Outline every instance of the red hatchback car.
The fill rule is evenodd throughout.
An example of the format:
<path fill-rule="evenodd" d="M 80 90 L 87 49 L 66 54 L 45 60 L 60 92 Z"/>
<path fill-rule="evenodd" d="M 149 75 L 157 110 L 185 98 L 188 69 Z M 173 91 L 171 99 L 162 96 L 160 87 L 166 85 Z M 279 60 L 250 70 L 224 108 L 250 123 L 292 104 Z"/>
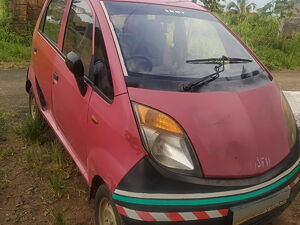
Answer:
<path fill-rule="evenodd" d="M 29 68 L 26 86 L 29 95 L 30 109 L 33 119 L 41 113 L 75 161 L 91 189 L 91 198 L 95 198 L 96 208 L 96 225 L 146 224 L 177 224 L 183 225 L 202 224 L 235 225 L 260 224 L 265 225 L 286 208 L 299 192 L 300 154 L 298 131 L 289 104 L 267 69 L 244 43 L 220 21 L 205 9 L 191 2 L 168 0 L 112 0 L 108 1 L 92 0 L 47 0 L 34 30 L 32 60 Z"/>

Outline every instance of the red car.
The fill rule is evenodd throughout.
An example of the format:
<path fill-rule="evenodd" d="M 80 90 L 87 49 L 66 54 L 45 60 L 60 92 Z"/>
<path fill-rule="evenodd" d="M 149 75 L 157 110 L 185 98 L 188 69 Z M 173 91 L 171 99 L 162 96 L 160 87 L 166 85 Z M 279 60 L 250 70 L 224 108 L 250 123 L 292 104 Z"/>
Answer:
<path fill-rule="evenodd" d="M 182 225 L 203 224 L 234 225 L 260 224 L 265 225 L 286 208 L 299 192 L 300 154 L 299 137 L 293 114 L 284 96 L 268 70 L 242 41 L 219 20 L 205 9 L 191 2 L 168 0 L 113 0 L 109 1 L 91 0 L 47 0 L 35 28 L 33 39 L 33 51 L 26 84 L 29 97 L 31 115 L 34 119 L 41 113 L 75 161 L 90 187 L 91 197 L 96 199 L 96 225 L 146 224 L 178 224 Z"/>

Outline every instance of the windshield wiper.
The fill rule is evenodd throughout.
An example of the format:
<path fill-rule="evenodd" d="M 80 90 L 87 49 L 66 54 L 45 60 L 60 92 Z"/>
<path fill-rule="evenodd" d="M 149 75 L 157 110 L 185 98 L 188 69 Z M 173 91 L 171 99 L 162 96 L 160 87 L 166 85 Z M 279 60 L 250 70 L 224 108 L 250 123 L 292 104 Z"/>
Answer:
<path fill-rule="evenodd" d="M 254 60 L 249 59 L 237 58 L 232 58 L 225 56 L 221 57 L 223 58 L 211 58 L 203 59 L 187 60 L 186 63 L 195 64 L 217 64 L 214 69 L 215 71 L 216 72 L 209 75 L 191 82 L 183 84 L 180 86 L 180 90 L 183 91 L 191 91 L 195 89 L 203 86 L 219 78 L 220 77 L 220 73 L 224 72 L 225 68 L 225 62 L 229 62 L 230 64 L 237 63 L 249 63 L 253 61 Z"/>
<path fill-rule="evenodd" d="M 201 87 L 219 78 L 220 77 L 220 73 L 224 71 L 225 64 L 224 60 L 223 62 L 214 62 L 215 64 L 219 64 L 214 67 L 215 73 L 213 73 L 209 75 L 196 80 L 191 82 L 185 83 L 180 86 L 180 90 L 185 92 L 195 90 L 193 89 Z"/>
<path fill-rule="evenodd" d="M 187 60 L 186 63 L 193 64 L 215 64 L 221 62 L 229 62 L 230 64 L 243 63 L 249 63 L 254 61 L 250 59 L 240 58 L 231 58 L 226 56 L 222 56 L 222 58 L 215 58 L 199 59 Z"/>

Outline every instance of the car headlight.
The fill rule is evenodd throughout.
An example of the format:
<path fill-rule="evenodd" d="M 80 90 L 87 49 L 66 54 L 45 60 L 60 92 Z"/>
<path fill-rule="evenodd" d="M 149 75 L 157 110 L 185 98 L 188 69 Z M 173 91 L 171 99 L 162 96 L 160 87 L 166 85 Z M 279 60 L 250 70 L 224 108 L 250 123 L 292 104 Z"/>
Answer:
<path fill-rule="evenodd" d="M 144 144 L 147 150 L 152 157 L 160 164 L 168 168 L 178 170 L 190 171 L 194 171 L 198 169 L 198 165 L 193 148 L 190 143 L 184 131 L 178 123 L 173 119 L 169 116 L 157 110 L 135 103 L 133 103 L 133 107 L 138 121 Z"/>
<path fill-rule="evenodd" d="M 292 148 L 295 144 L 297 137 L 297 127 L 295 119 L 293 113 L 289 104 L 286 98 L 282 92 L 282 106 L 285 117 L 287 127 L 288 131 L 288 133 L 289 147 Z"/>

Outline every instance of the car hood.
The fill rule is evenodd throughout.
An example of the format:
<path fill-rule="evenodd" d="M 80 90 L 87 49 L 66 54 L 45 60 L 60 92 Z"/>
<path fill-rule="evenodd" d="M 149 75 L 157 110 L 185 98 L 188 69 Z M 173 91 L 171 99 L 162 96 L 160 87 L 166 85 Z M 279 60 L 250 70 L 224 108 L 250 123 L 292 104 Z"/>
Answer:
<path fill-rule="evenodd" d="M 135 88 L 128 88 L 129 96 L 132 101 L 152 107 L 161 111 L 173 117 L 185 130 L 193 145 L 205 177 L 214 178 L 227 178 L 250 177 L 261 174 L 271 169 L 284 159 L 290 152 L 286 125 L 281 103 L 281 91 L 273 81 L 264 86 L 251 90 L 240 92 L 222 92 L 190 93 L 174 92 L 151 90 Z"/>

